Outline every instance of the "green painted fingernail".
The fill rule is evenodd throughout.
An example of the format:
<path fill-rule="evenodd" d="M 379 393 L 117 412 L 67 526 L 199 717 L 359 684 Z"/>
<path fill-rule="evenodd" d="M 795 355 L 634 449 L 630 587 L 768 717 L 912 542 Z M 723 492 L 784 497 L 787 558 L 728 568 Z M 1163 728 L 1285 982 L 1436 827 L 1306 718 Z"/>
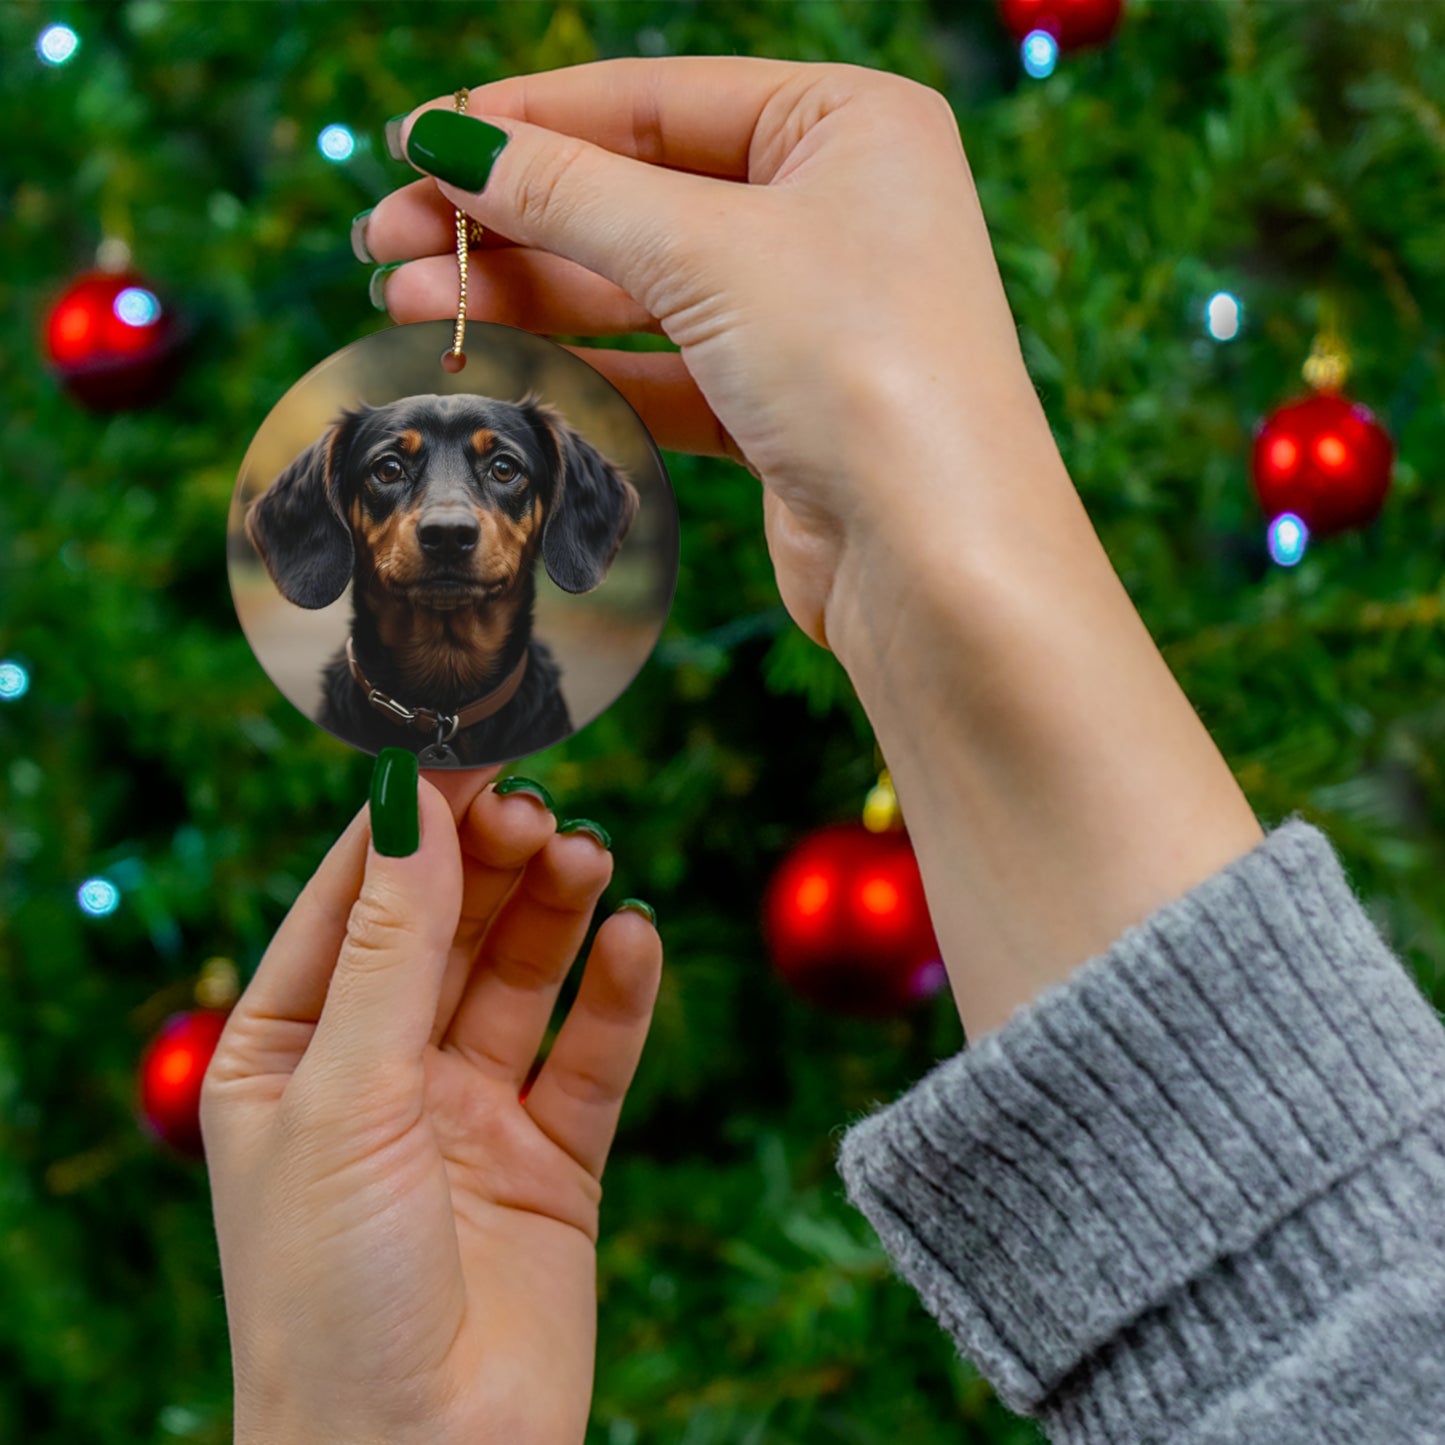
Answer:
<path fill-rule="evenodd" d="M 656 914 L 654 909 L 643 900 L 634 898 L 627 898 L 620 903 L 616 911 L 634 911 L 646 917 L 650 924 L 656 926 Z"/>
<path fill-rule="evenodd" d="M 406 158 L 417 167 L 467 192 L 480 192 L 485 186 L 494 164 L 510 138 L 503 130 L 486 122 L 451 111 L 431 108 L 416 119 L 406 142 Z"/>
<path fill-rule="evenodd" d="M 385 289 L 387 276 L 405 262 L 395 262 L 380 266 L 373 272 L 369 283 L 368 294 L 374 307 L 382 311 L 386 311 Z"/>
<path fill-rule="evenodd" d="M 399 161 L 405 160 L 401 136 L 402 127 L 409 112 L 391 117 L 385 122 L 384 131 L 384 136 L 386 148 L 392 159 Z"/>
<path fill-rule="evenodd" d="M 409 856 L 417 851 L 419 844 L 418 758 L 414 752 L 399 748 L 385 748 L 378 754 L 372 778 L 370 800 L 370 815 L 373 841 L 378 853 L 392 857 Z"/>
<path fill-rule="evenodd" d="M 586 833 L 593 837 L 604 849 L 611 850 L 611 838 L 607 831 L 599 824 L 589 819 L 580 818 L 568 820 L 560 824 L 557 831 L 562 834 L 577 833 Z"/>
<path fill-rule="evenodd" d="M 350 243 L 354 254 L 359 261 L 368 264 L 376 265 L 376 258 L 371 254 L 366 242 L 366 227 L 374 208 L 368 208 L 357 214 L 351 222 L 350 235 Z"/>
<path fill-rule="evenodd" d="M 512 775 L 495 783 L 493 792 L 504 796 L 516 793 L 520 793 L 537 798 L 549 811 L 556 812 L 554 799 L 542 783 L 519 775 Z"/>

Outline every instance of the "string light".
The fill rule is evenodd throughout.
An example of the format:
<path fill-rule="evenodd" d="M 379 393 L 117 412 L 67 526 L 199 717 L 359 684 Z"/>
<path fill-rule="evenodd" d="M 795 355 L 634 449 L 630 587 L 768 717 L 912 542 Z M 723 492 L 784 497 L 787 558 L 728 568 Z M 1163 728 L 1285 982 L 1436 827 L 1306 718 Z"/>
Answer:
<path fill-rule="evenodd" d="M 333 124 L 327 126 L 320 132 L 317 143 L 322 155 L 334 163 L 343 162 L 351 158 L 356 148 L 356 142 L 352 131 L 344 125 Z"/>
<path fill-rule="evenodd" d="M 1302 519 L 1293 513 L 1285 512 L 1276 517 L 1270 524 L 1268 531 L 1268 546 L 1271 557 L 1278 565 L 1289 567 L 1298 564 L 1305 552 L 1309 537 L 1308 528 Z"/>
<path fill-rule="evenodd" d="M 43 62 L 54 67 L 63 65 L 73 58 L 79 47 L 79 38 L 74 30 L 64 24 L 56 24 L 48 27 L 41 33 L 36 44 L 37 53 Z"/>
<path fill-rule="evenodd" d="M 116 317 L 125 324 L 134 327 L 143 327 L 153 324 L 161 315 L 161 304 L 152 291 L 139 287 L 127 287 L 118 294 L 113 304 L 113 311 Z"/>
<path fill-rule="evenodd" d="M 1243 307 L 1236 297 L 1222 290 L 1211 297 L 1205 309 L 1205 323 L 1208 333 L 1214 340 L 1222 342 L 1232 340 L 1238 335 L 1243 323 Z"/>
<path fill-rule="evenodd" d="M 1029 33 L 1021 44 L 1021 56 L 1024 69 L 1029 76 L 1038 79 L 1047 78 L 1055 71 L 1059 54 L 1058 41 L 1048 31 L 1040 29 Z"/>
<path fill-rule="evenodd" d="M 110 880 L 100 877 L 95 877 L 87 880 L 82 884 L 77 894 L 78 903 L 83 912 L 92 917 L 104 917 L 113 913 L 120 903 L 120 891 Z"/>
<path fill-rule="evenodd" d="M 29 673 L 23 665 L 11 660 L 0 661 L 0 701 L 6 702 L 15 701 L 24 696 L 29 689 L 30 681 Z"/>

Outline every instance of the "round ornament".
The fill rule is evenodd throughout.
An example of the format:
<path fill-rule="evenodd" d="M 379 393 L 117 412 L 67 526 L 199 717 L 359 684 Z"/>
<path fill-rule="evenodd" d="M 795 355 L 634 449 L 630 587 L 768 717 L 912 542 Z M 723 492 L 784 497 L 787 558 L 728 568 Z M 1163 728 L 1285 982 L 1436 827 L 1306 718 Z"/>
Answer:
<path fill-rule="evenodd" d="M 900 1013 L 937 993 L 946 981 L 913 849 L 901 828 L 876 833 L 859 822 L 830 825 L 805 837 L 784 860 L 770 881 L 764 902 L 764 931 L 775 967 L 788 986 L 801 996 L 832 1011 L 861 1017 Z"/>
<path fill-rule="evenodd" d="M 181 334 L 176 316 L 147 280 L 133 272 L 97 270 L 80 276 L 58 297 L 45 322 L 45 348 L 49 363 L 71 395 L 92 410 L 109 411 L 140 408 L 159 399 L 178 373 Z"/>
<path fill-rule="evenodd" d="M 1256 495 L 1266 515 L 1272 519 L 1288 512 L 1300 517 L 1312 535 L 1323 536 L 1366 526 L 1378 516 L 1389 489 L 1394 450 L 1390 437 L 1368 408 L 1332 391 L 1320 391 L 1277 408 L 1259 427 L 1252 450 L 1252 476 Z"/>
<path fill-rule="evenodd" d="M 139 1115 L 147 1130 L 182 1153 L 201 1158 L 204 1152 L 199 1119 L 201 1087 L 230 1011 L 205 1008 L 176 1014 L 167 1019 L 142 1056 L 139 1068 Z"/>
<path fill-rule="evenodd" d="M 1015 39 L 1021 42 L 1036 31 L 1042 31 L 1052 36 L 1061 51 L 1069 51 L 1108 41 L 1116 29 L 1123 10 L 1123 0 L 999 0 L 999 12 L 1003 22 Z"/>

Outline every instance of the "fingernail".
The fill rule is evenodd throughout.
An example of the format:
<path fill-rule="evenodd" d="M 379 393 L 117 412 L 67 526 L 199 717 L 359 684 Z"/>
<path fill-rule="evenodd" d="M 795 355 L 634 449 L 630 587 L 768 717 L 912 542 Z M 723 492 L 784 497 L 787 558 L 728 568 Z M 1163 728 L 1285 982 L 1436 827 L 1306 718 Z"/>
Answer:
<path fill-rule="evenodd" d="M 369 282 L 368 292 L 371 302 L 376 309 L 383 311 L 387 309 L 385 297 L 385 288 L 387 276 L 405 262 L 395 262 L 380 266 L 373 272 Z"/>
<path fill-rule="evenodd" d="M 593 837 L 604 849 L 611 850 L 611 838 L 607 831 L 599 824 L 591 820 L 579 818 L 566 821 L 560 824 L 557 830 L 560 834 L 579 833 L 586 833 Z"/>
<path fill-rule="evenodd" d="M 417 851 L 419 843 L 418 759 L 416 753 L 400 748 L 385 748 L 378 754 L 372 778 L 370 801 L 370 815 L 373 841 L 378 853 L 392 857 L 409 856 Z"/>
<path fill-rule="evenodd" d="M 354 254 L 360 262 L 375 265 L 376 260 L 367 246 L 366 235 L 367 224 L 374 208 L 369 208 L 357 214 L 351 222 L 350 235 L 350 243 Z"/>
<path fill-rule="evenodd" d="M 650 924 L 656 926 L 656 914 L 654 909 L 643 900 L 634 898 L 626 898 L 619 904 L 616 911 L 633 911 L 645 916 Z"/>
<path fill-rule="evenodd" d="M 386 148 L 392 159 L 399 161 L 405 161 L 401 136 L 402 127 L 409 112 L 390 117 L 385 123 L 384 134 Z"/>
<path fill-rule="evenodd" d="M 486 122 L 451 111 L 433 109 L 423 112 L 414 124 L 406 142 L 406 158 L 420 169 L 468 192 L 480 192 L 486 184 L 494 163 L 509 139 L 505 132 Z"/>
<path fill-rule="evenodd" d="M 554 800 L 544 785 L 539 782 L 517 775 L 512 775 L 495 783 L 493 791 L 502 796 L 520 793 L 537 798 L 550 811 L 555 813 L 556 809 Z"/>

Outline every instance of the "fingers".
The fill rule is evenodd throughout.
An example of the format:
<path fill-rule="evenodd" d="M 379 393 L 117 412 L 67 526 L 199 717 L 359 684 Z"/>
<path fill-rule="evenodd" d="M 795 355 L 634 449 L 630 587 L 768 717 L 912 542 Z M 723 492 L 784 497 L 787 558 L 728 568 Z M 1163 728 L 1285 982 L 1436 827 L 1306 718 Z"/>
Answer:
<path fill-rule="evenodd" d="M 507 117 L 585 140 L 608 151 L 656 165 L 718 177 L 748 180 L 751 143 L 767 111 L 814 79 L 818 68 L 784 61 L 731 56 L 614 59 L 496 81 L 470 90 L 469 113 Z M 441 98 L 424 108 L 452 106 L 451 98 Z"/>
<path fill-rule="evenodd" d="M 573 262 L 540 251 L 511 247 L 473 253 L 468 270 L 468 314 L 474 319 L 498 322 L 543 334 L 606 335 L 661 332 L 659 322 L 622 289 Z M 458 302 L 458 266 L 454 255 L 449 253 L 412 261 L 384 277 L 386 309 L 398 323 L 454 317 Z"/>
<path fill-rule="evenodd" d="M 465 859 L 461 917 L 448 961 L 431 1038 L 438 1046 L 450 1026 L 487 929 L 528 863 L 555 833 L 556 817 L 542 799 L 525 791 L 503 796 L 488 788 L 477 793 L 459 824 L 460 842 Z"/>
<path fill-rule="evenodd" d="M 438 159 L 432 172 L 442 193 L 460 209 L 515 241 L 571 260 L 622 288 L 653 314 L 666 319 L 654 296 L 678 311 L 692 302 L 693 275 L 679 278 L 677 263 L 683 255 L 693 264 L 709 244 L 724 244 L 728 238 L 717 218 L 726 207 L 730 222 L 746 225 L 746 209 L 760 198 L 749 188 L 644 163 L 578 139 L 511 118 L 501 117 L 508 138 L 492 162 L 497 132 L 491 120 L 475 111 L 465 116 L 446 116 L 447 125 L 456 129 L 446 140 L 447 167 L 476 185 L 477 165 L 489 165 L 483 189 L 478 193 L 447 183 Z M 415 124 L 414 117 L 403 125 L 403 145 Z"/>
<path fill-rule="evenodd" d="M 456 244 L 455 207 L 440 192 L 432 179 L 427 177 L 400 188 L 381 199 L 367 216 L 364 234 L 365 248 L 374 262 L 385 263 L 453 252 Z M 487 230 L 480 247 L 474 244 L 470 247 L 473 257 L 482 249 L 511 246 L 511 240 Z"/>
<path fill-rule="evenodd" d="M 352 906 L 315 1032 L 295 1075 L 324 1076 L 329 1090 L 364 1092 L 369 1085 L 420 1076 L 422 1056 L 434 1023 L 445 966 L 457 928 L 462 900 L 462 869 L 455 822 L 448 800 L 426 780 L 418 779 L 420 843 L 412 855 L 389 857 L 368 846 L 360 894 Z"/>
<path fill-rule="evenodd" d="M 581 947 L 596 904 L 612 875 L 613 855 L 587 833 L 555 834 L 533 860 L 492 924 L 440 1046 L 459 1052 L 485 1073 L 519 1088 L 541 1045 L 561 983 Z"/>
<path fill-rule="evenodd" d="M 623 1100 L 641 1057 L 661 979 L 662 947 L 657 931 L 643 916 L 630 910 L 612 915 L 599 929 L 576 997 L 555 1043 L 523 1105 L 541 1129 L 599 1180 L 615 1134 Z"/>

